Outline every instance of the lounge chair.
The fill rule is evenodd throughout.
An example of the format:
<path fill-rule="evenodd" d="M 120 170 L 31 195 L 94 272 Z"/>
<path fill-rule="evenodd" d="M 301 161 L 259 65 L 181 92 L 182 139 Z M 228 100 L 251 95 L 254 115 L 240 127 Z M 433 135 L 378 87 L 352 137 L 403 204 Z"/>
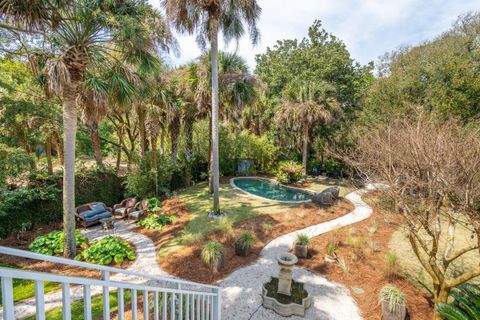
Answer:
<path fill-rule="evenodd" d="M 135 198 L 129 198 L 125 199 L 121 202 L 120 203 L 113 206 L 113 215 L 119 217 L 119 218 L 123 218 L 127 217 L 127 210 L 135 207 L 135 206 L 138 202 L 139 201 Z"/>
<path fill-rule="evenodd" d="M 138 221 L 144 217 L 146 216 L 146 212 L 148 208 L 148 201 L 144 200 L 139 202 L 135 205 L 135 207 L 128 209 L 127 212 L 128 220 Z"/>
<path fill-rule="evenodd" d="M 80 206 L 76 208 L 75 214 L 77 222 L 85 228 L 100 223 L 101 219 L 112 217 L 112 212 L 113 212 L 112 208 L 108 207 L 102 202 L 92 202 Z"/>

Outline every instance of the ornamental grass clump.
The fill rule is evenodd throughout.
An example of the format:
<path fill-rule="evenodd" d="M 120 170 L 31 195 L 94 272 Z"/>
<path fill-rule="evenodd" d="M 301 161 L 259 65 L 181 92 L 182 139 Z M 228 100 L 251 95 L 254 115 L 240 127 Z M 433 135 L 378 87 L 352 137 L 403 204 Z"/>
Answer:
<path fill-rule="evenodd" d="M 92 263 L 101 265 L 120 264 L 127 260 L 134 261 L 136 257 L 133 247 L 130 244 L 118 237 L 111 236 L 107 236 L 103 238 L 92 242 L 90 247 L 85 250 L 75 257 L 75 260 L 81 260 Z"/>
<path fill-rule="evenodd" d="M 235 250 L 237 255 L 244 257 L 248 256 L 249 253 L 251 249 L 254 245 L 256 241 L 256 238 L 252 231 L 248 230 L 244 230 L 238 239 L 235 243 Z"/>
<path fill-rule="evenodd" d="M 405 319 L 406 313 L 406 300 L 405 296 L 400 289 L 392 285 L 388 285 L 383 287 L 380 293 L 380 300 L 382 307 L 382 319 Z"/>
<path fill-rule="evenodd" d="M 294 242 L 294 247 L 295 255 L 299 258 L 307 258 L 308 256 L 308 246 L 310 242 L 310 238 L 305 234 L 298 234 Z"/>
<path fill-rule="evenodd" d="M 52 256 L 55 255 L 59 256 L 63 255 L 64 247 L 64 231 L 57 230 L 49 233 L 45 235 L 37 237 L 29 246 L 29 249 L 33 252 Z M 75 233 L 76 245 L 77 249 L 83 249 L 88 247 L 88 239 L 81 234 L 79 230 L 76 230 Z"/>
<path fill-rule="evenodd" d="M 385 256 L 385 270 L 384 272 L 385 276 L 388 280 L 392 280 L 397 276 L 398 272 L 398 257 L 395 253 L 391 252 L 388 252 Z"/>
<path fill-rule="evenodd" d="M 212 240 L 205 245 L 201 253 L 201 258 L 204 264 L 208 266 L 212 271 L 217 272 L 224 266 L 224 257 L 225 251 L 223 246 L 218 241 Z"/>

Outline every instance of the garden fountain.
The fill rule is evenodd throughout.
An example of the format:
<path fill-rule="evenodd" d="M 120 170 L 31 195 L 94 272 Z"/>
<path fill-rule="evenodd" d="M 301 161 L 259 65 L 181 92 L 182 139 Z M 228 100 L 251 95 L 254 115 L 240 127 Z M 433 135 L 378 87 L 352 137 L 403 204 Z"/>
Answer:
<path fill-rule="evenodd" d="M 289 253 L 282 253 L 277 256 L 277 261 L 280 268 L 278 278 L 272 277 L 270 281 L 264 284 L 262 297 L 263 301 L 263 306 L 268 309 L 271 309 L 283 316 L 290 316 L 295 315 L 300 316 L 304 316 L 306 310 L 311 304 L 312 298 L 304 288 L 303 283 L 297 282 L 292 279 L 292 269 L 298 260 L 296 256 Z"/>

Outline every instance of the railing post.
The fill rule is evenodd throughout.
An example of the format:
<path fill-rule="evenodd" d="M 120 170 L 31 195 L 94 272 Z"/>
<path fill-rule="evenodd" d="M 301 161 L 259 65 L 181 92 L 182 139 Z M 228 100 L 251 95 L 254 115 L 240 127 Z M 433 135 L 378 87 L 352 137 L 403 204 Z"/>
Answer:
<path fill-rule="evenodd" d="M 91 293 L 91 289 L 89 285 L 84 285 L 83 290 L 84 310 L 84 319 L 87 320 L 92 320 L 92 312 Z"/>
<path fill-rule="evenodd" d="M 44 285 L 43 281 L 39 281 L 37 279 L 34 283 L 35 298 L 36 308 L 36 320 L 45 320 L 45 313 L 44 292 Z"/>
<path fill-rule="evenodd" d="M 14 313 L 13 290 L 13 282 L 11 277 L 1 277 L 1 287 L 3 303 L 3 319 L 8 320 L 13 320 L 14 318 Z"/>
<path fill-rule="evenodd" d="M 71 303 L 70 288 L 70 284 L 68 283 L 62 283 L 62 314 L 63 320 L 70 320 L 71 318 Z"/>
<path fill-rule="evenodd" d="M 212 309 L 213 319 L 216 320 L 220 320 L 221 318 L 221 287 L 215 289 L 216 294 L 213 298 L 213 304 Z"/>
<path fill-rule="evenodd" d="M 109 320 L 110 318 L 110 312 L 109 293 L 109 288 L 106 284 L 105 286 L 104 284 L 102 292 L 103 296 L 103 319 L 105 320 Z M 110 276 L 108 271 L 102 271 L 102 280 L 106 282 L 110 282 Z"/>

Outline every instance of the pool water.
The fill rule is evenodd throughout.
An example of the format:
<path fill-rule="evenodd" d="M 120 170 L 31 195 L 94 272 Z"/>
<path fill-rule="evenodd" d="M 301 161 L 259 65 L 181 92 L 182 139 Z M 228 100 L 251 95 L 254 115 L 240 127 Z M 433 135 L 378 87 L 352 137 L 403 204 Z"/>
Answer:
<path fill-rule="evenodd" d="M 233 180 L 233 184 L 240 189 L 248 193 L 265 198 L 278 201 L 291 201 L 298 202 L 311 200 L 310 195 L 304 192 L 289 188 L 288 188 L 268 179 L 252 178 L 238 178 Z"/>

